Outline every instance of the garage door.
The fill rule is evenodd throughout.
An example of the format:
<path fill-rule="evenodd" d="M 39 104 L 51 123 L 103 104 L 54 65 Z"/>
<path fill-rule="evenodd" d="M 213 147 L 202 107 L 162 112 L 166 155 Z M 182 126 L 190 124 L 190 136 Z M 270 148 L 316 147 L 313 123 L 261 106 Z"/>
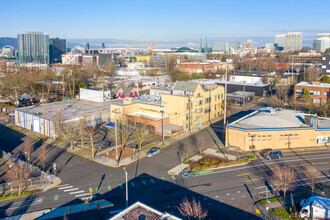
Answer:
<path fill-rule="evenodd" d="M 37 132 L 40 132 L 40 128 L 39 119 L 34 119 L 33 130 Z"/>

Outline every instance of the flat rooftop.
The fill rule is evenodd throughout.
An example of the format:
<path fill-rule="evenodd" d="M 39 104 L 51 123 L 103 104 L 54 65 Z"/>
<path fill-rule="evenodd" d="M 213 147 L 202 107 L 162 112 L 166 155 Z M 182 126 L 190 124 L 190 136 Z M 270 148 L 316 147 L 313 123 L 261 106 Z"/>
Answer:
<path fill-rule="evenodd" d="M 330 88 L 330 84 L 328 83 L 322 83 L 316 84 L 312 82 L 301 82 L 294 85 L 296 85 L 296 86 L 315 87 L 326 88 Z"/>
<path fill-rule="evenodd" d="M 305 124 L 304 117 L 305 114 L 297 111 L 281 109 L 282 110 L 276 110 L 272 108 L 263 108 L 254 112 L 249 115 L 242 118 L 229 124 L 229 126 L 239 127 L 240 128 L 245 129 L 280 128 L 290 128 L 294 127 L 303 128 L 311 128 L 311 126 Z"/>
<path fill-rule="evenodd" d="M 83 117 L 85 115 L 93 114 L 99 112 L 106 111 L 110 111 L 110 104 L 120 104 L 124 101 L 120 100 L 115 100 L 103 102 L 96 102 L 85 100 L 77 99 L 73 99 L 75 100 L 70 100 L 57 102 L 47 103 L 44 105 L 45 111 L 45 118 L 52 120 L 55 120 L 56 116 L 59 112 L 62 112 L 63 118 L 67 120 L 68 119 Z M 42 104 L 38 105 L 32 106 L 27 107 L 19 108 L 19 111 L 23 111 L 31 114 L 36 115 L 42 116 L 43 108 Z"/>

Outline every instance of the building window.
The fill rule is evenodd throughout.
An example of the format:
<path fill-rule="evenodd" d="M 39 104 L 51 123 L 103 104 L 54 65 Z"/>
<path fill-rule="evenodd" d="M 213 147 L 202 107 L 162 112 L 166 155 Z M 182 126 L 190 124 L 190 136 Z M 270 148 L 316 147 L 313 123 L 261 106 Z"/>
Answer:
<path fill-rule="evenodd" d="M 196 100 L 195 105 L 198 106 L 199 102 L 197 101 Z"/>
<path fill-rule="evenodd" d="M 324 96 L 329 96 L 329 92 L 324 92 Z"/>
<path fill-rule="evenodd" d="M 186 114 L 186 120 L 190 119 L 189 118 L 188 114 Z"/>
<path fill-rule="evenodd" d="M 312 95 L 320 95 L 320 91 L 315 91 L 311 90 L 310 93 Z"/>
<path fill-rule="evenodd" d="M 298 89 L 297 88 L 296 93 L 303 94 L 304 92 L 304 90 L 302 89 Z"/>
<path fill-rule="evenodd" d="M 208 98 L 205 98 L 205 103 L 208 103 Z"/>
<path fill-rule="evenodd" d="M 313 103 L 318 104 L 320 104 L 320 99 L 313 99 Z"/>
<path fill-rule="evenodd" d="M 189 108 L 189 104 L 187 102 L 186 107 L 187 110 Z"/>
<path fill-rule="evenodd" d="M 218 95 L 218 99 L 220 99 L 220 95 Z"/>
<path fill-rule="evenodd" d="M 198 92 L 197 97 L 200 97 L 200 93 L 199 94 Z"/>
<path fill-rule="evenodd" d="M 188 129 L 188 124 L 186 124 L 186 129 Z"/>
<path fill-rule="evenodd" d="M 199 105 L 203 105 L 203 100 L 200 100 L 199 103 Z"/>
<path fill-rule="evenodd" d="M 324 104 L 327 104 L 329 102 L 326 100 L 327 99 L 323 100 Z"/>
<path fill-rule="evenodd" d="M 217 108 L 215 104 L 215 106 L 215 111 Z"/>
<path fill-rule="evenodd" d="M 217 96 L 215 96 L 215 102 L 217 100 Z"/>

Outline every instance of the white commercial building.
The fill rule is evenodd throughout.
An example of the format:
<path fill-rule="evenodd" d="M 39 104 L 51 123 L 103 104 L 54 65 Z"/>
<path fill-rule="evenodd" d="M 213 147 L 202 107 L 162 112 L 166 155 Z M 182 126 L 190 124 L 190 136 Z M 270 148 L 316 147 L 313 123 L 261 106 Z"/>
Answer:
<path fill-rule="evenodd" d="M 318 37 L 317 39 L 313 41 L 313 50 L 319 51 L 321 52 L 325 52 L 326 49 L 330 48 L 330 33 L 322 33 L 317 35 Z"/>
<path fill-rule="evenodd" d="M 275 43 L 277 43 L 279 47 L 283 47 L 284 49 L 284 51 L 300 51 L 302 48 L 302 32 L 287 32 L 289 33 L 279 35 L 275 35 Z"/>

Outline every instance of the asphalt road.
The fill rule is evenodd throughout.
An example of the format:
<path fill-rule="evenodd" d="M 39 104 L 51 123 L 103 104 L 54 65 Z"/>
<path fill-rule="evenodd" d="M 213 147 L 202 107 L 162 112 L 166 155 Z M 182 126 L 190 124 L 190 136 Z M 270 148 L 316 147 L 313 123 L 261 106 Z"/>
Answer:
<path fill-rule="evenodd" d="M 262 157 L 248 164 L 230 168 L 224 168 L 203 175 L 185 178 L 181 176 L 173 177 L 167 174 L 168 170 L 179 164 L 178 149 L 182 144 L 192 144 L 192 137 L 187 137 L 181 141 L 173 144 L 164 149 L 161 153 L 151 158 L 144 158 L 127 166 L 129 193 L 129 205 L 139 200 L 159 210 L 177 214 L 176 207 L 184 197 L 201 200 L 203 207 L 208 210 L 212 220 L 220 217 L 224 219 L 257 219 L 253 205 L 256 201 L 263 198 L 273 190 L 268 182 L 270 171 L 277 163 L 284 163 L 293 167 L 299 174 L 298 190 L 307 189 L 309 183 L 303 172 L 304 164 L 315 163 L 319 166 L 323 173 L 320 179 L 319 187 L 329 186 L 330 165 L 329 164 L 330 152 L 300 154 L 293 152 L 279 160 L 266 161 Z M 19 199 L 14 199 L 0 202 L 0 218 L 48 208 L 53 208 L 83 202 L 89 195 L 89 188 L 93 189 L 94 200 L 105 199 L 114 203 L 114 207 L 97 213 L 103 217 L 109 217 L 109 211 L 123 209 L 125 205 L 125 174 L 123 168 L 111 168 L 70 153 L 54 146 L 48 146 L 48 155 L 49 161 L 47 166 L 51 167 L 53 162 L 57 163 L 58 176 L 62 179 L 62 183 L 55 188 L 44 193 Z M 24 157 L 22 153 L 23 143 L 29 137 L 0 125 L 0 144 L 2 149 Z M 38 143 L 32 156 L 32 162 L 38 165 L 38 158 L 40 143 Z M 216 133 L 221 137 L 221 121 L 212 126 Z M 228 120 L 233 120 L 249 112 L 239 112 Z M 69 219 L 81 219 L 83 216 L 77 215 Z M 198 135 L 205 136 L 206 132 L 204 128 Z"/>

